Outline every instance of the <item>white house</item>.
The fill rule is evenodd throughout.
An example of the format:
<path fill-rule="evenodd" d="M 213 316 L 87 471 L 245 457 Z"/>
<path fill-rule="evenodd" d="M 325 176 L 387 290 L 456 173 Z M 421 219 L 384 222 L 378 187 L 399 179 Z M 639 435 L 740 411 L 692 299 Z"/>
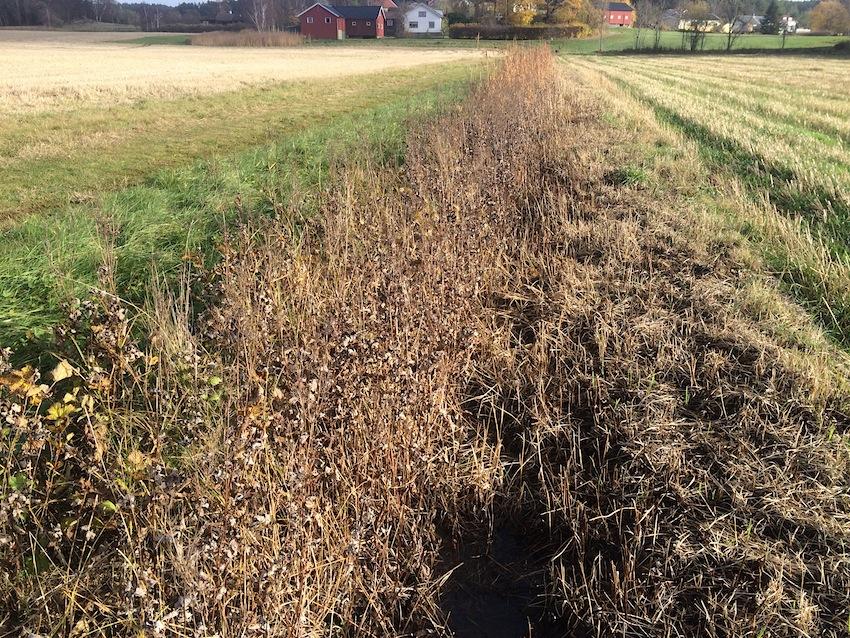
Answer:
<path fill-rule="evenodd" d="M 441 11 L 422 3 L 415 3 L 404 10 L 403 32 L 413 35 L 420 34 L 438 35 L 442 34 L 442 22 L 443 14 Z"/>

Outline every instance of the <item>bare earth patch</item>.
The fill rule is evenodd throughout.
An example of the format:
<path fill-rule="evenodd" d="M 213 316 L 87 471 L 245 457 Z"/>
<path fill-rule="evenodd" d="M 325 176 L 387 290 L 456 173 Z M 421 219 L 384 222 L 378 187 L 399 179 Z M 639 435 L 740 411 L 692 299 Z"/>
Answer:
<path fill-rule="evenodd" d="M 355 75 L 402 69 L 420 65 L 450 62 L 481 55 L 476 51 L 369 48 L 347 48 L 245 49 L 178 46 L 141 46 L 117 41 L 139 38 L 139 33 L 76 33 L 0 30 L 0 57 L 4 62 L 4 72 L 0 77 L 0 113 L 34 113 L 43 111 L 68 110 L 85 106 L 130 103 L 139 100 L 214 93 L 267 83 Z"/>

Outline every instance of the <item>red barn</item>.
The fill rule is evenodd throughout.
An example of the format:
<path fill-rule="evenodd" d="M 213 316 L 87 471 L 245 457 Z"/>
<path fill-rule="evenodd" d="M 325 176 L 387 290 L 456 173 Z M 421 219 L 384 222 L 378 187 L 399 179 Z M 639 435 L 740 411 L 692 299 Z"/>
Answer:
<path fill-rule="evenodd" d="M 359 6 L 331 5 L 316 3 L 300 14 L 301 33 L 314 39 L 343 39 L 347 37 L 383 38 L 385 29 L 385 11 L 382 6 Z"/>
<path fill-rule="evenodd" d="M 609 26 L 618 26 L 633 27 L 635 20 L 635 9 L 629 4 L 622 2 L 608 2 L 603 5 L 605 20 Z"/>
<path fill-rule="evenodd" d="M 346 31 L 345 18 L 332 6 L 320 3 L 316 3 L 298 15 L 300 22 L 300 33 L 313 39 L 344 39 Z"/>
<path fill-rule="evenodd" d="M 349 6 L 337 5 L 333 8 L 345 18 L 346 32 L 346 37 L 378 38 L 383 38 L 385 29 L 385 10 L 380 6 Z"/>

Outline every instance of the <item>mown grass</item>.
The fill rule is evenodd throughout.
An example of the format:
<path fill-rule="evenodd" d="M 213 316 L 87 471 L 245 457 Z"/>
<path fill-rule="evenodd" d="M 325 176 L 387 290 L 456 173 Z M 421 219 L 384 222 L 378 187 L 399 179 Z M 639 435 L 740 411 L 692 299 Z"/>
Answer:
<path fill-rule="evenodd" d="M 832 47 L 838 43 L 849 39 L 844 36 L 792 35 L 786 37 L 785 48 L 789 50 L 811 49 Z M 755 34 L 743 34 L 734 41 L 732 50 L 773 50 L 782 48 L 782 38 L 777 35 Z M 609 32 L 603 42 L 603 52 L 612 52 L 627 51 L 635 48 L 636 35 L 634 29 L 622 29 Z M 662 31 L 659 46 L 664 50 L 678 50 L 683 48 L 682 32 L 674 31 Z M 702 51 L 722 51 L 726 49 L 727 39 L 726 34 L 711 33 L 706 34 Z M 584 41 L 581 46 L 571 48 L 567 43 L 562 49 L 563 53 L 595 52 L 599 48 L 597 39 L 595 49 L 590 41 Z M 645 28 L 641 34 L 638 48 L 652 47 L 653 33 Z M 690 45 L 686 42 L 685 49 Z"/>
<path fill-rule="evenodd" d="M 255 149 L 179 169 L 161 170 L 142 184 L 111 192 L 97 192 L 97 204 L 71 204 L 49 214 L 30 215 L 0 231 L 0 344 L 31 352 L 45 339 L 61 314 L 61 302 L 83 294 L 98 281 L 98 270 L 106 259 L 113 260 L 119 289 L 132 303 L 142 303 L 152 276 L 174 278 L 187 260 L 207 260 L 226 222 L 276 213 L 271 201 L 321 187 L 330 163 L 336 155 L 365 144 L 383 157 L 401 153 L 406 119 L 415 118 L 463 97 L 474 70 L 469 66 L 443 67 L 414 88 L 394 75 L 390 84 L 379 77 L 370 77 L 363 87 L 387 89 L 376 93 L 343 88 L 338 95 L 325 97 L 337 106 L 321 113 L 305 99 L 327 89 L 327 83 L 304 84 L 270 89 L 254 119 L 235 125 L 245 136 L 236 138 L 235 131 L 221 130 L 221 137 L 205 136 L 202 125 L 192 129 L 182 141 L 175 139 L 186 151 L 167 158 L 168 139 L 150 149 L 153 157 L 145 156 L 143 147 L 135 148 L 135 157 L 153 167 L 161 160 L 186 161 L 185 157 L 223 149 L 229 143 L 244 145 L 249 139 L 273 141 Z M 301 90 L 305 100 L 294 103 L 294 112 L 274 109 L 274 98 Z M 252 90 L 226 98 L 246 104 L 263 91 Z M 102 160 L 107 170 L 116 174 L 125 164 L 123 159 Z M 308 119 L 316 123 L 300 133 L 293 133 L 293 120 L 303 126 Z M 307 211 L 310 205 L 309 196 L 300 203 Z M 345 104 L 344 96 L 354 97 Z"/>
<path fill-rule="evenodd" d="M 108 108 L 87 108 L 66 112 L 8 116 L 0 122 L 0 157 L 5 158 L 0 175 L 0 221 L 96 198 L 98 193 L 137 183 L 164 168 L 180 167 L 196 159 L 219 153 L 246 149 L 306 127 L 329 122 L 337 116 L 389 103 L 414 91 L 431 89 L 441 83 L 452 84 L 467 79 L 470 67 L 436 65 L 364 77 L 303 81 L 254 87 L 224 93 L 171 100 L 141 100 L 133 104 Z"/>
<path fill-rule="evenodd" d="M 379 40 L 313 41 L 309 46 L 367 46 L 371 45 L 386 46 L 463 48 L 499 48 L 520 45 L 533 46 L 541 43 L 533 41 L 482 41 L 443 38 L 433 39 L 405 38 L 386 38 Z M 555 52 L 564 55 L 590 55 L 598 53 L 600 46 L 599 37 L 572 39 L 554 39 L 548 42 Z M 605 33 L 602 42 L 602 52 L 624 52 L 635 48 L 635 31 L 631 29 L 612 29 Z M 786 49 L 793 50 L 828 48 L 840 42 L 849 40 L 844 36 L 795 36 L 786 37 Z M 780 37 L 760 34 L 746 34 L 735 40 L 734 49 L 778 50 L 782 46 Z M 670 31 L 662 32 L 660 46 L 665 49 L 681 49 L 681 33 Z M 722 34 L 706 34 L 704 50 L 715 51 L 726 49 L 726 37 Z M 648 30 L 643 30 L 641 46 L 647 46 L 652 36 Z"/>
<path fill-rule="evenodd" d="M 180 34 L 158 34 L 145 36 L 129 40 L 118 40 L 117 43 L 126 44 L 135 44 L 144 46 L 159 45 L 190 45 L 192 36 Z"/>
<path fill-rule="evenodd" d="M 846 195 L 850 177 L 850 163 L 844 149 L 842 121 L 844 86 L 834 80 L 845 64 L 842 60 L 814 66 L 803 57 L 784 61 L 782 69 L 793 73 L 790 84 L 763 64 L 748 64 L 732 58 L 708 58 L 682 62 L 676 69 L 658 62 L 614 64 L 612 60 L 588 62 L 585 68 L 601 70 L 624 102 L 628 96 L 646 116 L 681 137 L 675 169 L 667 167 L 669 179 L 681 181 L 684 174 L 691 177 L 685 188 L 692 195 L 692 206 L 712 211 L 727 227 L 733 228 L 752 245 L 787 293 L 807 309 L 820 326 L 840 345 L 850 348 L 850 202 Z M 646 145 L 649 163 L 669 164 L 667 145 L 658 148 Z M 780 89 L 785 101 L 774 103 L 772 96 Z"/>

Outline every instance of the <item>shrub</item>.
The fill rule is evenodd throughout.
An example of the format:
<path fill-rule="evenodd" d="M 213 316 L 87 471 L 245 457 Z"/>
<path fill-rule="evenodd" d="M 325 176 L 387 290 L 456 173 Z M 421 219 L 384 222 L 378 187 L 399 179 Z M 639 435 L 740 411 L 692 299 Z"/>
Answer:
<path fill-rule="evenodd" d="M 473 39 L 479 37 L 486 40 L 536 40 L 558 38 L 575 38 L 583 34 L 583 28 L 579 26 L 547 25 L 495 25 L 471 24 L 457 24 L 449 26 L 449 34 L 451 38 L 462 39 Z"/>
<path fill-rule="evenodd" d="M 513 26 L 526 26 L 531 24 L 536 14 L 536 11 L 524 9 L 526 10 L 521 10 L 510 13 L 508 17 L 508 22 Z"/>
<path fill-rule="evenodd" d="M 446 20 L 449 25 L 465 23 L 469 16 L 464 13 L 460 12 L 450 12 L 445 15 Z"/>

